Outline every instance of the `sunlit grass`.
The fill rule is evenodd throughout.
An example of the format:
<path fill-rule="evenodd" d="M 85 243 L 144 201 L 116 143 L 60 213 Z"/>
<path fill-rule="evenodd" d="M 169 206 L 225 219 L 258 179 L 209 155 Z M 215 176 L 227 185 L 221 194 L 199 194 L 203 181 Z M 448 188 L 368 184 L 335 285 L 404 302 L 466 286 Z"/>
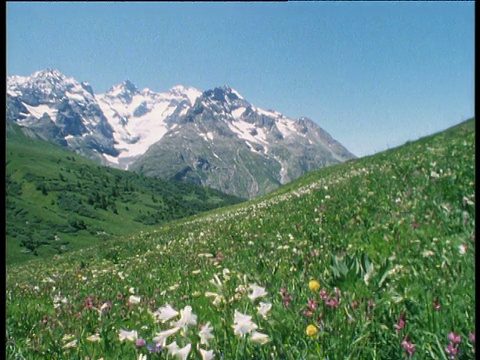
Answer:
<path fill-rule="evenodd" d="M 244 204 L 173 222 L 154 230 L 116 240 L 105 241 L 99 246 L 64 254 L 49 262 L 40 261 L 7 268 L 6 311 L 6 354 L 11 359 L 145 359 L 323 359 L 475 359 L 475 303 L 474 280 L 475 230 L 475 137 L 474 122 L 470 121 L 446 132 L 373 156 L 353 161 L 312 173 L 265 197 Z"/>

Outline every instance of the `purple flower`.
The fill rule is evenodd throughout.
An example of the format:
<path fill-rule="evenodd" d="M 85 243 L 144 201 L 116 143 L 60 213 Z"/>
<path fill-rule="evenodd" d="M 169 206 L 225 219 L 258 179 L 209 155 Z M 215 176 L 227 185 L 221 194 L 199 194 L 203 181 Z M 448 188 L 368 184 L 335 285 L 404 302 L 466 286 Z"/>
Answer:
<path fill-rule="evenodd" d="M 157 345 L 147 344 L 147 348 L 150 353 L 160 353 L 162 351 L 162 347 L 159 345 Z"/>
<path fill-rule="evenodd" d="M 325 304 L 330 307 L 335 307 L 335 308 L 339 306 L 339 303 L 337 299 L 335 298 L 331 299 L 329 299 Z"/>
<path fill-rule="evenodd" d="M 139 338 L 136 342 L 136 346 L 138 347 L 142 347 L 146 345 L 146 342 L 143 338 Z"/>
<path fill-rule="evenodd" d="M 402 342 L 401 344 L 402 346 L 405 350 L 409 356 L 413 356 L 413 355 L 415 351 L 415 345 L 411 343 L 408 337 L 408 335 Z"/>
<path fill-rule="evenodd" d="M 469 340 L 471 343 L 475 343 L 475 333 L 473 332 L 469 334 Z"/>
<path fill-rule="evenodd" d="M 447 354 L 449 359 L 451 360 L 455 359 L 458 353 L 458 346 L 451 342 L 450 344 L 445 347 L 445 350 Z"/>
<path fill-rule="evenodd" d="M 405 327 L 406 319 L 405 321 L 406 314 L 404 311 L 400 316 L 397 323 L 395 325 L 394 323 L 394 328 L 395 328 L 397 333 L 398 333 Z"/>
<path fill-rule="evenodd" d="M 319 295 L 320 293 L 320 296 L 322 300 L 326 300 L 328 296 L 327 293 L 326 289 L 321 289 Z"/>
<path fill-rule="evenodd" d="M 461 342 L 461 338 L 460 335 L 456 334 L 453 332 L 452 332 L 448 334 L 448 338 L 451 342 L 455 344 L 459 344 Z"/>
<path fill-rule="evenodd" d="M 314 310 L 318 308 L 318 304 L 316 303 L 314 299 L 310 298 L 312 299 L 309 299 L 307 305 L 309 309 Z"/>

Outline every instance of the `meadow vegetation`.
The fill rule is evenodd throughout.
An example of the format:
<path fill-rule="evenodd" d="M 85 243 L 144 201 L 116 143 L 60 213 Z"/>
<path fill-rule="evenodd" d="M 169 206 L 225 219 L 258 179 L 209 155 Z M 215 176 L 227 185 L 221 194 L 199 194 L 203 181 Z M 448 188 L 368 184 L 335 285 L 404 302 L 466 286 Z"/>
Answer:
<path fill-rule="evenodd" d="M 237 203 L 244 200 L 214 190 L 182 182 L 142 176 L 136 173 L 101 166 L 60 146 L 41 140 L 26 137 L 18 127 L 13 127 L 7 132 L 6 193 L 6 213 L 7 263 L 12 264 L 37 258 L 49 259 L 52 255 L 93 245 L 105 239 L 119 235 L 134 234 L 141 230 L 148 230 L 153 226 L 218 207 Z"/>
<path fill-rule="evenodd" d="M 174 221 L 131 235 L 108 240 L 91 247 L 54 256 L 50 261 L 34 261 L 7 267 L 6 308 L 6 354 L 9 359 L 325 359 L 475 359 L 475 174 L 475 123 L 473 119 L 445 131 L 385 152 L 315 171 L 262 198 Z"/>

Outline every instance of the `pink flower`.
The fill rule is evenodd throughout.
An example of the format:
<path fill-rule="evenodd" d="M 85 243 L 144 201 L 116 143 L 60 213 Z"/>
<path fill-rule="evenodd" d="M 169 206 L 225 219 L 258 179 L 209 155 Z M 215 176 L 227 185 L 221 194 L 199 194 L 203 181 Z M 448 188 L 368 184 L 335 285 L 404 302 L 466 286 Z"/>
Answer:
<path fill-rule="evenodd" d="M 312 299 L 309 299 L 307 305 L 309 309 L 314 310 L 318 308 L 318 304 L 316 303 L 314 299 L 310 298 Z"/>
<path fill-rule="evenodd" d="M 469 340 L 471 343 L 475 343 L 475 333 L 473 332 L 469 334 Z"/>
<path fill-rule="evenodd" d="M 452 332 L 448 334 L 448 338 L 451 342 L 455 344 L 459 344 L 461 342 L 461 338 L 460 335 L 458 335 L 453 332 Z"/>
<path fill-rule="evenodd" d="M 393 326 L 396 330 L 397 334 L 398 333 L 405 327 L 406 319 L 405 321 L 406 314 L 404 311 L 400 316 L 397 323 Z"/>
<path fill-rule="evenodd" d="M 445 350 L 447 354 L 449 359 L 455 359 L 458 353 L 458 346 L 451 342 L 450 344 L 445 347 Z"/>
<path fill-rule="evenodd" d="M 328 300 L 325 304 L 330 307 L 334 307 L 335 308 L 339 306 L 339 303 L 337 299 L 335 298 Z"/>
<path fill-rule="evenodd" d="M 322 300 L 326 300 L 328 296 L 326 289 L 321 289 L 319 294 Z"/>
<path fill-rule="evenodd" d="M 411 343 L 408 337 L 408 335 L 402 342 L 401 344 L 402 346 L 405 350 L 409 356 L 413 356 L 413 355 L 415 351 L 415 345 Z"/>

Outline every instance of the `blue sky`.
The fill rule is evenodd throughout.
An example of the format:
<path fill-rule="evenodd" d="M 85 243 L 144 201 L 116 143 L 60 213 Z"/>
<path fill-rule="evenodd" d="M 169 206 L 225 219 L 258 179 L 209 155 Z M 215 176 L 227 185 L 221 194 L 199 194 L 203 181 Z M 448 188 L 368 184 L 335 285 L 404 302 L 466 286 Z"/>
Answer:
<path fill-rule="evenodd" d="M 474 2 L 293 2 L 283 3 L 235 2 L 231 3 L 187 2 L 36 2 L 7 2 L 7 75 L 28 75 L 45 68 L 54 68 L 75 79 L 89 82 L 97 94 L 128 78 L 141 89 L 147 87 L 159 93 L 179 84 L 204 90 L 227 84 L 239 91 L 247 100 L 260 107 L 277 110 L 292 118 L 310 117 L 357 156 L 369 155 L 442 130 L 474 115 Z"/>

